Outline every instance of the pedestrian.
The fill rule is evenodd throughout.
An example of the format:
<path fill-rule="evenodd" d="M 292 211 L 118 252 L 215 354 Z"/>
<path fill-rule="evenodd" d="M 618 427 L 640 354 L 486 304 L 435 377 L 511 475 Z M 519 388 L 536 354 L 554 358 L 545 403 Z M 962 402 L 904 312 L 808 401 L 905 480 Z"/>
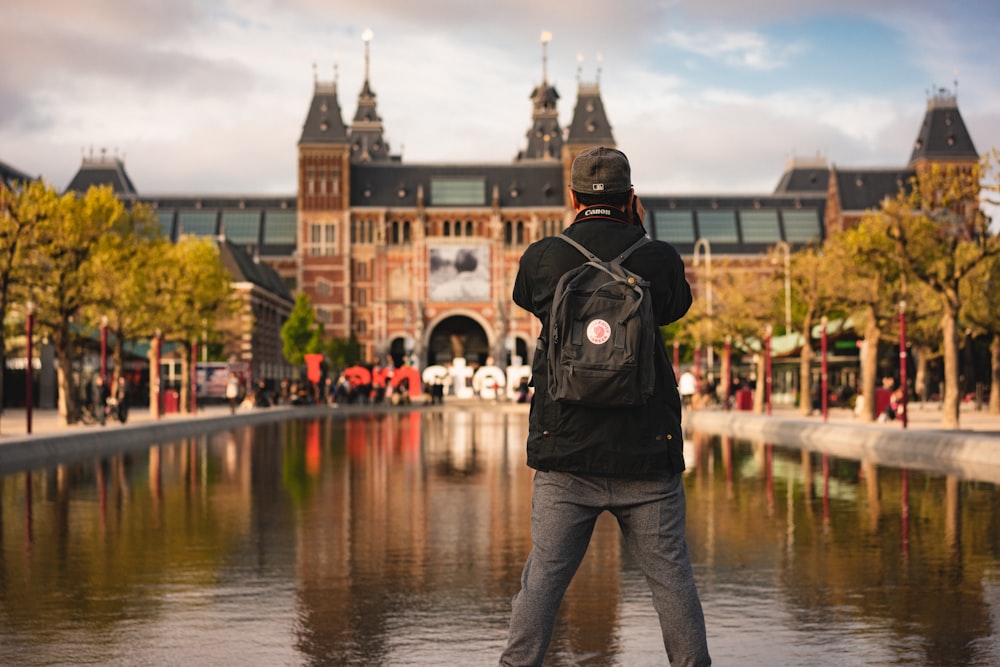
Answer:
<path fill-rule="evenodd" d="M 95 377 L 93 382 L 91 399 L 92 401 L 92 409 L 95 417 L 101 426 L 106 425 L 107 405 L 107 400 L 110 394 L 105 384 L 104 378 L 102 374 L 98 373 Z"/>
<path fill-rule="evenodd" d="M 686 407 L 692 407 L 694 401 L 694 397 L 697 392 L 697 379 L 690 369 L 686 369 L 681 375 L 679 379 L 679 390 L 683 406 Z"/>
<path fill-rule="evenodd" d="M 226 397 L 231 409 L 231 414 L 235 414 L 236 408 L 239 403 L 240 391 L 240 385 L 238 377 L 234 372 L 230 372 L 227 382 L 226 389 Z"/>
<path fill-rule="evenodd" d="M 117 380 L 114 396 L 115 409 L 117 417 L 120 423 L 124 424 L 127 419 L 129 408 L 129 404 L 128 387 L 127 382 L 124 376 L 119 376 Z"/>
<path fill-rule="evenodd" d="M 655 384 L 652 396 L 642 405 L 597 408 L 556 401 L 550 396 L 546 353 L 535 353 L 532 371 L 535 390 L 529 414 L 527 465 L 535 469 L 531 515 L 532 548 L 523 569 L 519 591 L 513 597 L 507 645 L 500 658 L 500 665 L 542 665 L 563 596 L 586 552 L 598 516 L 607 510 L 617 518 L 625 545 L 645 575 L 659 619 L 664 645 L 672 665 L 710 665 L 705 623 L 685 537 L 685 496 L 681 478 L 684 467 L 680 401 L 675 377 L 662 343 L 655 347 Z M 586 149 L 572 162 L 570 198 L 577 217 L 564 233 L 602 259 L 610 260 L 644 237 L 644 209 L 632 189 L 628 157 L 613 148 Z M 513 290 L 513 301 L 541 320 L 543 336 L 549 329 L 549 311 L 560 276 L 585 261 L 581 252 L 557 237 L 546 237 L 530 245 L 522 255 Z M 665 242 L 652 241 L 634 251 L 623 264 L 649 282 L 655 321 L 662 326 L 682 318 L 693 301 L 679 253 Z"/>

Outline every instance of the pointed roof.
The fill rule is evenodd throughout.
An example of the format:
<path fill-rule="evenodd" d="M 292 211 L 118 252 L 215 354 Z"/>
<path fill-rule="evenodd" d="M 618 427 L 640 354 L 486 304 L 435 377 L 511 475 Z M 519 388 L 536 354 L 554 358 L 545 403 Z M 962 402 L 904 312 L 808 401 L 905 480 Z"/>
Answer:
<path fill-rule="evenodd" d="M 348 140 L 347 133 L 347 128 L 343 121 L 337 93 L 337 84 L 336 79 L 331 82 L 314 81 L 314 93 L 306 119 L 304 123 L 299 145 L 308 144 L 346 144 Z"/>
<path fill-rule="evenodd" d="M 599 83 L 589 83 L 579 82 L 577 101 L 572 121 L 569 127 L 566 143 L 571 144 L 588 144 L 612 146 L 616 145 L 602 100 Z"/>
<path fill-rule="evenodd" d="M 65 190 L 81 193 L 85 193 L 91 186 L 111 186 L 114 194 L 123 199 L 132 199 L 138 195 L 135 187 L 125 170 L 123 161 L 116 156 L 110 157 L 106 155 L 106 149 L 101 149 L 100 156 L 96 157 L 92 154 L 83 158 L 81 166 Z"/>
<path fill-rule="evenodd" d="M 559 125 L 557 104 L 560 97 L 555 87 L 547 81 L 547 45 L 551 38 L 551 33 L 542 32 L 543 61 L 542 82 L 533 89 L 530 98 L 532 102 L 532 126 L 526 135 L 528 140 L 527 148 L 518 154 L 517 160 L 532 160 L 537 159 L 556 160 L 560 159 L 562 144 L 562 131 Z"/>
<path fill-rule="evenodd" d="M 389 147 L 384 138 L 384 130 L 381 118 L 378 114 L 375 94 L 371 86 L 369 75 L 370 65 L 369 48 L 372 37 L 371 30 L 366 30 L 363 37 L 365 44 L 365 76 L 363 85 L 358 98 L 357 110 L 350 128 L 351 163 L 379 162 L 392 160 Z"/>
<path fill-rule="evenodd" d="M 976 162 L 979 158 L 971 137 L 965 125 L 957 105 L 957 95 L 940 87 L 928 100 L 926 113 L 909 162 L 910 167 L 922 161 L 939 162 Z"/>
<path fill-rule="evenodd" d="M 38 179 L 9 165 L 0 160 L 0 183 L 12 189 L 16 184 L 24 184 Z"/>

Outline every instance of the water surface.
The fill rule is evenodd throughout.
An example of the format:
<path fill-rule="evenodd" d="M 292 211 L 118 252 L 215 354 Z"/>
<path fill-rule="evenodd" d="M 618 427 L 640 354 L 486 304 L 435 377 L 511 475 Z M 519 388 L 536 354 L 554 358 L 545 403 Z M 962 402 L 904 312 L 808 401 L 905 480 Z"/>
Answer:
<path fill-rule="evenodd" d="M 528 550 L 531 472 L 523 465 L 527 415 L 520 407 L 436 410 L 276 423 L 185 440 L 91 463 L 0 477 L 0 665 L 492 665 L 504 644 L 509 606 Z M 753 443 L 695 435 L 687 444 L 688 533 L 716 665 L 1000 665 L 1000 543 L 995 485 L 890 468 Z M 587 557 L 566 597 L 547 665 L 662 665 L 665 657 L 645 582 L 622 548 L 613 519 L 603 516 Z"/>

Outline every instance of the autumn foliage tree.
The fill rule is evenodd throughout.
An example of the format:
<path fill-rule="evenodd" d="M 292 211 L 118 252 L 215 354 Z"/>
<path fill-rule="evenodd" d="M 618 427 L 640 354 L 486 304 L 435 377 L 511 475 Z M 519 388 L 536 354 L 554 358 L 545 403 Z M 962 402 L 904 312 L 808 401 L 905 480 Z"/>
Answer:
<path fill-rule="evenodd" d="M 1000 253 L 1000 238 L 989 229 L 989 222 L 980 205 L 981 180 L 996 169 L 995 155 L 970 168 L 936 164 L 919 170 L 908 188 L 883 204 L 881 212 L 895 246 L 895 252 L 908 277 L 925 285 L 937 299 L 942 313 L 940 321 L 944 362 L 944 394 L 942 404 L 942 427 L 958 428 L 960 419 L 959 344 L 959 320 L 963 304 L 963 286 L 987 263 Z"/>

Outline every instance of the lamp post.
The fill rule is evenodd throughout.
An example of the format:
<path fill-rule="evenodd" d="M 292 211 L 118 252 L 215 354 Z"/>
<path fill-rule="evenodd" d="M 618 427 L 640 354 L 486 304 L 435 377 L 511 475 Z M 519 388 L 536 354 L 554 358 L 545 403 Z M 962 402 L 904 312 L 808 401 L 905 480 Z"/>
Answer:
<path fill-rule="evenodd" d="M 784 272 L 785 308 L 785 322 L 786 334 L 791 333 L 791 295 L 790 272 L 790 246 L 787 242 L 782 240 L 777 242 L 775 247 L 781 250 L 783 254 Z"/>
<path fill-rule="evenodd" d="M 100 334 L 100 376 L 106 380 L 107 376 L 107 336 L 108 318 L 106 315 L 101 317 Z"/>
<path fill-rule="evenodd" d="M 908 418 L 907 401 L 908 397 L 907 380 L 907 359 L 906 342 L 905 319 L 905 311 L 906 303 L 904 299 L 899 302 L 899 320 L 900 334 L 899 351 L 900 373 L 900 389 L 902 393 L 901 404 L 901 418 L 902 428 L 906 429 L 908 425 Z"/>
<path fill-rule="evenodd" d="M 698 267 L 701 255 L 698 251 L 703 251 L 705 259 L 705 284 L 706 313 L 708 318 L 709 332 L 708 359 L 707 363 L 708 367 L 708 377 L 710 381 L 713 379 L 714 367 L 714 358 L 712 341 L 713 313 L 712 282 L 711 259 L 711 246 L 709 240 L 705 238 L 699 238 L 695 243 L 693 251 L 694 255 L 693 262 L 694 267 Z"/>
<path fill-rule="evenodd" d="M 32 427 L 33 389 L 33 362 L 32 358 L 33 350 L 33 334 L 34 306 L 33 302 L 28 301 L 26 305 L 27 316 L 26 319 L 26 400 L 25 404 L 26 410 L 26 434 L 32 434 Z"/>
<path fill-rule="evenodd" d="M 827 340 L 827 332 L 828 320 L 826 316 L 821 317 L 821 407 L 823 420 L 827 422 L 828 416 L 828 363 Z"/>

